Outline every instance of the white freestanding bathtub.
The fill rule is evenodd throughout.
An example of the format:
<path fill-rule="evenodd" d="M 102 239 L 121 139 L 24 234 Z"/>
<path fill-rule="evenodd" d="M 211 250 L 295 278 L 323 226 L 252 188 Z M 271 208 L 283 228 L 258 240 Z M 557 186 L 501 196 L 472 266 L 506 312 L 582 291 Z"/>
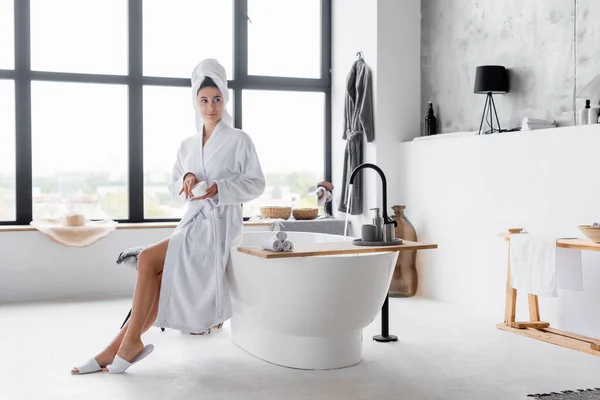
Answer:
<path fill-rule="evenodd" d="M 360 254 L 271 259 L 262 258 L 232 250 L 228 273 L 233 310 L 231 321 L 231 336 L 234 343 L 247 352 L 268 362 L 287 367 L 305 369 L 331 369 L 351 366 L 360 362 L 362 357 L 362 330 L 373 321 L 383 305 L 393 274 L 398 252 L 387 252 Z M 299 232 L 286 232 L 295 245 L 334 241 L 353 240 L 342 236 Z M 245 232 L 242 246 L 259 246 L 261 237 L 274 232 Z"/>

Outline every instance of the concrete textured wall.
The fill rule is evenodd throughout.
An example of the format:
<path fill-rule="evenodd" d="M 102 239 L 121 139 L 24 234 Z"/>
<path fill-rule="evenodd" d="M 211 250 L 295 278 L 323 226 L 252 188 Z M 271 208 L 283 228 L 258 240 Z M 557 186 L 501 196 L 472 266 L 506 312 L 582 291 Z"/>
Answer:
<path fill-rule="evenodd" d="M 494 96 L 502 128 L 519 127 L 523 117 L 555 119 L 560 126 L 573 125 L 573 111 L 583 106 L 586 98 L 577 98 L 581 91 L 600 71 L 600 1 L 594 0 L 422 0 L 421 97 L 421 119 L 424 119 L 428 101 L 432 101 L 438 118 L 438 131 L 443 133 L 478 130 L 486 96 L 473 93 L 476 66 L 490 64 L 505 65 L 509 70 L 510 90 L 508 94 Z M 598 96 L 589 98 L 594 106 L 600 98 L 600 86 Z"/>

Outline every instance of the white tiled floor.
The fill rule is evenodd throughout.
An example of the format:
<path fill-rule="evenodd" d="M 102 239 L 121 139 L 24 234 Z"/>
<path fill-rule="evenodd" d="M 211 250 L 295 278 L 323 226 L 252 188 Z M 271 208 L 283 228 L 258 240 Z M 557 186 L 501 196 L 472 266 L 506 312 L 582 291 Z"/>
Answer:
<path fill-rule="evenodd" d="M 50 302 L 0 306 L 0 400 L 93 399 L 224 399 L 275 399 L 279 400 L 322 399 L 407 399 L 527 399 L 526 394 L 600 386 L 600 358 L 494 329 L 496 320 L 470 316 L 438 302 L 414 299 L 390 299 L 391 333 L 400 336 L 399 342 L 387 344 L 373 342 L 370 338 L 379 331 L 379 319 L 365 330 L 363 361 L 355 367 L 330 371 L 305 371 L 288 369 L 269 364 L 250 356 L 231 343 L 228 328 L 210 336 L 190 336 L 175 331 L 152 329 L 143 339 L 156 346 L 154 353 L 121 376 L 97 374 L 70 376 L 70 367 L 96 353 L 117 330 L 129 307 L 129 300 L 106 300 L 79 302 Z"/>

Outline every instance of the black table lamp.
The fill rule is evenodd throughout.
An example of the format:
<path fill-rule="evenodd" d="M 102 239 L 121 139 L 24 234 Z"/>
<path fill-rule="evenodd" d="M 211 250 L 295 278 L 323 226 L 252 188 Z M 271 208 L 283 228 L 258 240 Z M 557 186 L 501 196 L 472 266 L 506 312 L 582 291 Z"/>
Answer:
<path fill-rule="evenodd" d="M 481 134 L 484 118 L 485 118 L 491 130 L 485 133 L 493 133 L 501 130 L 495 105 L 492 94 L 503 94 L 508 93 L 509 89 L 508 74 L 505 66 L 486 65 L 488 66 L 477 66 L 474 89 L 474 93 L 483 94 L 487 94 L 481 121 L 479 130 L 479 134 Z M 497 129 L 494 128 L 493 123 L 494 116 L 497 123 Z"/>

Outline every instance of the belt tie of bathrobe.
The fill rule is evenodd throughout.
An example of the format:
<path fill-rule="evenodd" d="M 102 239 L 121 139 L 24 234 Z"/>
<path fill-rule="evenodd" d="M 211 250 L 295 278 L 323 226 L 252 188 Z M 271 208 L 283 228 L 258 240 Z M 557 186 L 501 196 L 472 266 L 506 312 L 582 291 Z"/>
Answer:
<path fill-rule="evenodd" d="M 220 272 L 221 266 L 220 253 L 217 245 L 217 251 L 213 254 L 215 254 L 215 263 L 218 267 L 217 272 L 217 290 L 215 302 L 215 306 L 217 310 L 217 314 L 220 318 L 222 315 L 220 295 L 219 291 L 221 287 L 221 283 Z M 219 235 L 218 237 L 217 226 L 214 218 L 218 218 L 218 214 L 216 209 L 214 209 L 210 219 L 212 223 L 213 236 L 215 239 L 215 241 L 218 241 Z"/>
<path fill-rule="evenodd" d="M 363 131 L 361 130 L 354 130 L 350 131 L 347 131 L 347 135 L 346 136 L 348 141 L 351 141 L 359 139 L 363 133 Z"/>

